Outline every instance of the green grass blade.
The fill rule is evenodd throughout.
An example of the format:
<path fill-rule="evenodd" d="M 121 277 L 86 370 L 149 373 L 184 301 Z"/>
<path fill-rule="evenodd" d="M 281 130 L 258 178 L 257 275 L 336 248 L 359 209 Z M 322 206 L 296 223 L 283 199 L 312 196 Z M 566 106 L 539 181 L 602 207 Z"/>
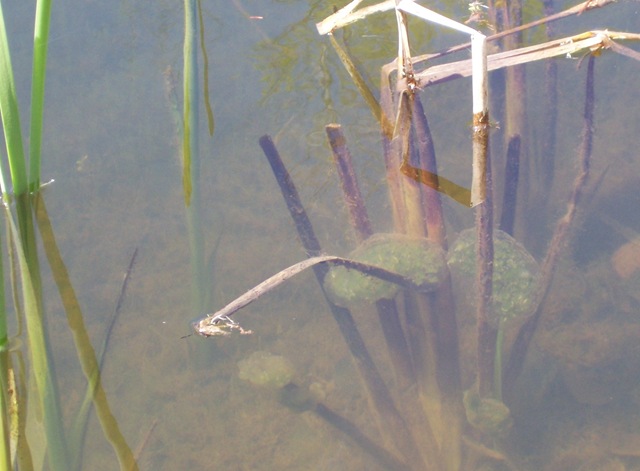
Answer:
<path fill-rule="evenodd" d="M 13 417 L 10 405 L 11 403 L 9 379 L 10 364 L 9 359 L 9 345 L 6 318 L 6 308 L 4 292 L 4 288 L 0 289 L 0 421 L 0 469 L 11 469 L 11 458 L 10 435 L 12 428 L 12 421 Z M 0 287 L 4 287 L 4 279 L 2 267 L 2 259 L 0 250 Z"/>
<path fill-rule="evenodd" d="M 199 178 L 200 170 L 199 147 L 199 99 L 197 49 L 197 0 L 184 0 L 185 16 L 184 57 L 183 68 L 184 83 L 183 138 L 183 181 L 185 197 L 186 214 L 189 238 L 192 278 L 191 282 L 192 300 L 196 313 L 202 312 L 205 308 L 204 303 L 207 291 L 204 262 L 205 258 L 203 237 L 200 216 L 200 185 Z"/>
<path fill-rule="evenodd" d="M 12 183 L 14 194 L 19 195 L 24 193 L 28 190 L 27 183 L 25 158 L 20 121 L 19 110 L 15 88 L 14 78 L 2 7 L 0 2 L 0 108 Z M 0 177 L 3 195 L 7 195 L 8 185 L 4 173 Z"/>
<path fill-rule="evenodd" d="M 198 142 L 197 141 L 198 131 L 197 126 L 198 118 L 197 83 L 197 58 L 195 45 L 196 21 L 196 0 L 184 0 L 185 14 L 185 28 L 183 50 L 183 94 L 184 98 L 183 109 L 183 187 L 185 198 L 185 204 L 188 208 L 191 204 L 194 180 L 192 177 L 194 173 L 193 157 L 197 155 Z"/>
<path fill-rule="evenodd" d="M 68 471 L 70 463 L 60 408 L 57 389 L 53 373 L 53 368 L 46 330 L 43 317 L 42 306 L 38 294 L 39 281 L 35 272 L 38 268 L 37 263 L 32 263 L 33 271 L 28 262 L 28 257 L 35 259 L 35 245 L 27 252 L 24 245 L 23 240 L 33 240 L 33 233 L 29 239 L 27 234 L 19 235 L 11 213 L 5 205 L 5 219 L 9 225 L 12 232 L 22 281 L 23 300 L 26 318 L 27 332 L 32 361 L 32 368 L 35 381 L 44 416 L 44 424 L 47 438 L 49 463 L 51 471 Z M 18 218 L 31 218 L 30 204 L 26 198 L 18 198 Z"/>
<path fill-rule="evenodd" d="M 32 79 L 31 106 L 31 116 L 29 150 L 29 191 L 36 191 L 40 183 L 40 172 L 41 150 L 45 81 L 51 6 L 51 0 L 41 0 L 37 1 L 34 34 L 34 49 Z"/>
<path fill-rule="evenodd" d="M 205 26 L 202 13 L 201 0 L 198 0 L 197 4 L 198 10 L 199 29 L 200 35 L 200 44 L 203 61 L 203 99 L 207 114 L 208 129 L 210 136 L 213 136 L 215 126 L 212 108 L 210 103 L 209 82 L 209 66 L 208 55 L 206 51 L 206 46 L 204 30 Z"/>

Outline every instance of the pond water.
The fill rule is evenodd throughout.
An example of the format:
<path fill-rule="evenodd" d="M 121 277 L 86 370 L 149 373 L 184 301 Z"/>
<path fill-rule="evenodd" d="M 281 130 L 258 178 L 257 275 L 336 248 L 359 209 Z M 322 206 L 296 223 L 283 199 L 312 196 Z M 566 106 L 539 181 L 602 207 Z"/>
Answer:
<path fill-rule="evenodd" d="M 124 0 L 111 2 L 61 0 L 53 4 L 45 111 L 42 180 L 56 180 L 41 191 L 56 240 L 96 353 L 103 343 L 122 288 L 123 275 L 136 248 L 136 261 L 105 353 L 101 381 L 112 412 L 140 470 L 388 469 L 385 460 L 341 431 L 331 415 L 282 395 L 290 381 L 354 425 L 374 442 L 384 443 L 351 355 L 312 274 L 304 272 L 233 316 L 253 334 L 206 338 L 190 335 L 192 321 L 220 308 L 267 277 L 307 257 L 258 141 L 260 135 L 271 134 L 297 187 L 325 253 L 346 256 L 356 245 L 324 130 L 326 123 L 342 123 L 375 232 L 393 232 L 379 128 L 327 39 L 318 35 L 314 24 L 332 13 L 332 5 L 322 1 L 246 0 L 202 1 L 202 17 L 208 64 L 208 86 L 216 130 L 209 136 L 202 89 L 199 114 L 200 186 L 198 219 L 204 245 L 193 254 L 182 180 L 182 138 L 174 116 L 182 108 L 183 5 L 178 2 Z M 552 287 L 541 331 L 516 398 L 511 401 L 514 434 L 496 447 L 469 430 L 463 452 L 471 469 L 616 469 L 640 469 L 640 350 L 640 284 L 640 221 L 637 190 L 640 179 L 637 61 L 607 51 L 596 62 L 596 124 L 591 181 Z M 564 213 L 578 165 L 587 61 L 579 57 L 558 59 L 558 120 L 553 183 L 536 172 L 545 141 L 544 64 L 527 65 L 527 135 L 523 137 L 524 173 L 531 198 L 518 206 L 515 236 L 541 263 L 557 219 Z M 470 80 L 455 80 L 420 92 L 434 135 L 440 173 L 462 186 L 471 182 Z M 64 422 L 71 425 L 87 389 L 63 304 L 45 259 L 42 255 L 44 300 Z M 389 11 L 353 26 L 343 38 L 377 90 L 380 69 L 396 52 L 395 16 Z M 4 11 L 21 102 L 28 105 L 33 5 L 14 1 Z M 597 29 L 638 32 L 639 4 L 623 2 L 554 25 L 556 37 Z M 352 311 L 361 334 L 396 403 L 403 403 L 405 393 L 393 371 L 378 320 L 370 305 Z M 122 469 L 99 420 L 92 414 L 86 430 L 82 470 Z M 458 299 L 463 387 L 472 387 L 474 361 L 474 328 L 463 299 Z M 415 52 L 426 52 L 462 42 L 467 38 L 411 22 Z M 448 237 L 473 226 L 474 211 L 444 198 Z M 496 174 L 501 176 L 504 125 L 491 132 Z M 205 259 L 204 294 L 192 289 L 192 257 Z M 465 3 L 439 4 L 440 10 L 463 21 L 468 15 Z M 35 424 L 30 439 L 34 461 L 42 460 L 42 441 Z M 530 19 L 541 15 L 540 4 L 525 13 Z M 397 406 L 405 416 L 412 416 L 409 402 Z M 205 68 L 199 51 L 199 83 Z M 526 40 L 543 41 L 539 31 Z M 264 371 L 272 366 L 276 371 L 266 379 Z"/>

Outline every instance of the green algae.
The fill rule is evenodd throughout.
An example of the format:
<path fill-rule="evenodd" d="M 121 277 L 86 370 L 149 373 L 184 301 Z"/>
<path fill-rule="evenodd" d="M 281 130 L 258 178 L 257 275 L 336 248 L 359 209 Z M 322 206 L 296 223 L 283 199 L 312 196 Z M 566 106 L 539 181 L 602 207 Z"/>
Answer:
<path fill-rule="evenodd" d="M 525 248 L 511 236 L 503 231 L 494 230 L 493 298 L 493 308 L 490 319 L 496 327 L 500 323 L 515 319 L 527 314 L 535 294 L 539 273 L 538 264 Z M 476 234 L 475 229 L 469 229 L 461 232 L 451 247 L 448 256 L 448 263 L 456 286 L 456 290 L 464 295 L 471 296 L 475 295 L 476 259 Z"/>
<path fill-rule="evenodd" d="M 256 351 L 246 358 L 237 363 L 239 370 L 239 378 L 258 386 L 263 386 L 276 389 L 279 389 L 290 383 L 294 375 L 294 368 L 289 360 L 282 356 L 272 354 L 266 351 Z"/>
<path fill-rule="evenodd" d="M 446 265 L 443 252 L 440 248 L 426 239 L 413 237 L 400 234 L 381 234 L 373 235 L 347 257 L 353 260 L 377 266 L 404 276 L 410 279 L 419 287 L 435 286 L 442 280 Z M 337 305 L 348 307 L 364 303 L 372 303 L 380 299 L 389 299 L 394 297 L 401 288 L 396 284 L 367 275 L 355 270 L 342 267 L 333 267 L 325 278 L 324 285 L 326 292 Z"/>

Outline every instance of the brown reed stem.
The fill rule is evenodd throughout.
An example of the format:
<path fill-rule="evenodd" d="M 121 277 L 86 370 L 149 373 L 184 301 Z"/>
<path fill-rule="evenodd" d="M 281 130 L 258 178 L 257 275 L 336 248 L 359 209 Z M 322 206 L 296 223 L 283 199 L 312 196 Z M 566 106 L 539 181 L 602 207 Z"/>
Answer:
<path fill-rule="evenodd" d="M 425 112 L 420 97 L 416 94 L 411 101 L 413 108 L 412 112 L 413 126 L 415 132 L 419 162 L 418 166 L 429 176 L 430 182 L 421 187 L 428 236 L 430 240 L 447 250 L 447 245 L 441 197 L 438 189 L 440 185 L 433 139 Z"/>
<path fill-rule="evenodd" d="M 431 314 L 431 328 L 434 329 L 436 339 L 437 373 L 439 385 L 446 396 L 459 393 L 460 377 L 458 332 L 450 278 L 446 277 L 436 295 L 435 309 Z M 424 209 L 429 240 L 441 246 L 443 250 L 447 250 L 447 241 L 442 208 L 441 196 L 438 190 L 439 184 L 436 156 L 432 137 L 428 121 L 420 98 L 416 95 L 413 101 L 413 123 L 416 137 L 420 168 L 432 179 L 432 184 L 424 184 L 421 189 L 424 199 Z"/>
<path fill-rule="evenodd" d="M 316 265 L 313 269 L 334 318 L 354 360 L 357 369 L 363 381 L 381 432 L 413 469 L 434 469 L 433 464 L 424 462 L 414 439 L 406 423 L 396 408 L 390 393 L 368 351 L 361 335 L 349 310 L 336 305 L 328 298 L 323 288 L 323 281 L 329 268 L 323 265 Z M 260 138 L 259 143 L 268 160 L 295 225 L 304 248 L 310 257 L 320 254 L 321 248 L 310 221 L 302 204 L 295 186 L 271 138 L 265 135 Z"/>
<path fill-rule="evenodd" d="M 504 388 L 507 395 L 512 391 L 515 383 L 523 368 L 529 346 L 542 316 L 545 302 L 550 290 L 551 284 L 559 258 L 564 248 L 590 173 L 593 138 L 594 119 L 593 115 L 595 98 L 594 85 L 594 71 L 595 55 L 589 55 L 586 85 L 586 93 L 583 124 L 582 141 L 578 156 L 580 168 L 573 185 L 572 191 L 569 198 L 565 215 L 558 221 L 547 253 L 542 265 L 540 283 L 533 304 L 533 315 L 523 324 L 513 345 L 508 361 L 504 377 Z"/>
<path fill-rule="evenodd" d="M 339 124 L 330 124 L 325 127 L 340 181 L 345 203 L 349 211 L 351 224 L 354 228 L 356 233 L 356 240 L 361 243 L 373 234 L 373 231 L 364 201 L 361 194 L 352 162 L 351 155 L 346 144 L 346 139 Z M 392 299 L 382 299 L 375 302 L 376 309 L 391 361 L 394 367 L 394 373 L 402 389 L 405 389 L 414 383 L 415 377 L 407 342 L 401 324 L 396 302 Z"/>
<path fill-rule="evenodd" d="M 491 167 L 488 136 L 489 120 L 488 114 L 481 116 L 474 116 L 474 134 L 473 138 L 474 154 L 479 153 L 485 156 L 486 193 L 484 201 L 476 206 L 476 228 L 477 232 L 476 261 L 477 270 L 476 275 L 477 303 L 476 309 L 477 323 L 477 383 L 478 391 L 481 397 L 491 396 L 493 392 L 494 366 L 497 330 L 489 321 L 489 316 L 492 309 L 493 269 L 493 204 Z"/>
<path fill-rule="evenodd" d="M 329 124 L 325 128 L 331 148 L 341 185 L 344 200 L 349 212 L 351 224 L 355 230 L 357 243 L 361 243 L 374 233 L 373 231 L 366 207 L 362 197 L 353 165 L 351 155 L 346 143 L 346 139 L 339 124 Z"/>

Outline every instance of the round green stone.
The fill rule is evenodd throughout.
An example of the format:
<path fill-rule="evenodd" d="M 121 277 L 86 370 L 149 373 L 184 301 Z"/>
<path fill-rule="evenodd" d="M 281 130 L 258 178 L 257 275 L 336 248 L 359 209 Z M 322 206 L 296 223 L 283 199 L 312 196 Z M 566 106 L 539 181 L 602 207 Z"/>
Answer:
<path fill-rule="evenodd" d="M 445 272 L 445 261 L 443 252 L 438 246 L 423 238 L 418 238 L 400 234 L 388 234 L 380 233 L 372 236 L 347 257 L 353 260 L 377 266 L 404 276 L 412 280 L 416 285 L 426 288 L 439 284 Z M 337 305 L 348 307 L 364 303 L 372 303 L 378 300 L 393 298 L 401 288 L 396 284 L 373 277 L 356 270 L 340 266 L 332 268 L 325 278 L 324 285 L 326 292 Z"/>
<path fill-rule="evenodd" d="M 504 231 L 494 230 L 493 297 L 493 314 L 490 319 L 496 324 L 520 317 L 528 312 L 537 287 L 539 272 L 538 264 L 525 248 L 511 236 Z M 476 229 L 469 229 L 461 232 L 451 247 L 448 254 L 448 262 L 454 282 L 455 292 L 463 297 L 474 297 L 476 292 Z M 467 299 L 471 304 L 475 304 L 475 299 Z"/>

